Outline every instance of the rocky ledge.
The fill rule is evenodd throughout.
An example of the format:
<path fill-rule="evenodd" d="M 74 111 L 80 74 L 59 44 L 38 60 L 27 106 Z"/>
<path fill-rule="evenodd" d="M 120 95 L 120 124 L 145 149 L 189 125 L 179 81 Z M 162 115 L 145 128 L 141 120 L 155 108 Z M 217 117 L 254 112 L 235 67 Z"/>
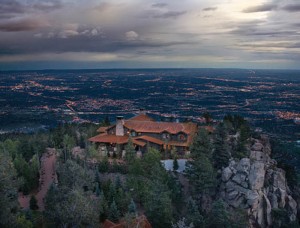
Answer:
<path fill-rule="evenodd" d="M 222 172 L 221 197 L 231 206 L 235 208 L 241 208 L 248 209 L 249 223 L 251 227 L 272 227 L 272 210 L 277 209 L 285 209 L 288 213 L 290 221 L 296 220 L 297 212 L 297 202 L 292 198 L 290 190 L 287 184 L 284 170 L 277 167 L 276 161 L 270 158 L 271 150 L 270 144 L 267 136 L 262 136 L 261 139 L 253 139 L 251 148 L 250 149 L 250 157 L 237 160 L 231 160 L 229 166 L 223 169 Z"/>

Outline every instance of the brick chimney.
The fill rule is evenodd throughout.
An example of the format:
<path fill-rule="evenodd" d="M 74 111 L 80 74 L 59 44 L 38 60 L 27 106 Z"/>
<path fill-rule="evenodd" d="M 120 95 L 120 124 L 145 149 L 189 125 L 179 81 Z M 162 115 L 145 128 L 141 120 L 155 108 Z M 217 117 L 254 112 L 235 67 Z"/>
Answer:
<path fill-rule="evenodd" d="M 124 136 L 124 125 L 123 127 L 124 123 L 124 119 L 123 116 L 117 116 L 116 121 L 116 136 Z"/>

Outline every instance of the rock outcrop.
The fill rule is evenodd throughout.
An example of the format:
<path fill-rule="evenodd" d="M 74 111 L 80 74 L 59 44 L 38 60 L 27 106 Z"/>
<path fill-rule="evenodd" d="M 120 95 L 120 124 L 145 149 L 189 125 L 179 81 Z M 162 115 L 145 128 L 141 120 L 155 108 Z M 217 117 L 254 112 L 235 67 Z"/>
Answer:
<path fill-rule="evenodd" d="M 295 221 L 297 214 L 297 203 L 292 197 L 289 188 L 288 188 L 284 170 L 277 167 L 276 161 L 270 158 L 271 150 L 270 144 L 268 138 L 262 135 L 261 139 L 253 139 L 249 158 L 243 158 L 239 161 L 231 160 L 229 166 L 223 169 L 222 172 L 221 197 L 231 206 L 235 208 L 243 208 L 248 210 L 249 219 L 249 223 L 251 227 L 272 227 L 272 210 L 277 209 L 284 209 L 287 211 L 290 221 Z"/>

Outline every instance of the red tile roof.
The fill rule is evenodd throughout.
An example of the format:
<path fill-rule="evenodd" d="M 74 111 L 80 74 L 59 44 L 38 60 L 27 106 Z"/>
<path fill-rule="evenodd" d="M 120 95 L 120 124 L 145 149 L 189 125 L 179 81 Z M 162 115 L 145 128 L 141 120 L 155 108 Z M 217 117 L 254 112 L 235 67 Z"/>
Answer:
<path fill-rule="evenodd" d="M 128 135 L 120 136 L 104 134 L 100 134 L 100 135 L 95 136 L 89 139 L 89 141 L 94 142 L 112 143 L 123 144 L 128 142 L 129 135 L 128 137 Z"/>
<path fill-rule="evenodd" d="M 107 219 L 106 219 L 102 225 L 101 227 L 104 228 L 115 228 L 117 224 L 116 224 L 111 221 Z"/>
<path fill-rule="evenodd" d="M 132 225 L 134 225 L 134 227 L 145 228 L 152 228 L 151 224 L 150 224 L 145 215 L 141 215 L 135 219 L 134 220 Z M 120 223 L 117 224 L 110 221 L 111 220 L 106 219 L 102 225 L 103 228 L 124 228 L 129 227 L 127 226 L 131 224 L 126 224 L 126 221 L 124 221 Z"/>
<path fill-rule="evenodd" d="M 105 131 L 109 128 L 107 127 L 99 127 L 101 128 L 97 129 L 97 132 L 102 133 L 107 132 Z"/>
<path fill-rule="evenodd" d="M 139 136 L 134 139 L 139 140 L 143 140 L 151 142 L 159 145 L 163 145 L 165 143 L 161 140 L 150 136 L 144 135 L 143 136 Z"/>
<path fill-rule="evenodd" d="M 133 139 L 132 140 L 133 144 L 134 144 L 144 147 L 147 143 L 146 142 L 142 142 L 135 139 L 135 138 Z"/>
<path fill-rule="evenodd" d="M 103 133 L 105 134 L 100 134 L 96 136 L 89 139 L 89 141 L 93 142 L 104 143 L 109 143 L 124 144 L 128 143 L 129 136 L 127 135 L 122 136 L 110 135 Z M 142 146 L 142 147 L 146 145 L 146 142 L 142 142 L 134 139 L 132 139 L 133 143 L 137 145 Z"/>
<path fill-rule="evenodd" d="M 124 125 L 127 128 L 131 130 L 135 130 L 137 132 L 158 133 L 164 132 L 164 131 L 168 132 L 172 134 L 176 134 L 180 132 L 183 132 L 187 134 L 195 133 L 197 130 L 197 124 L 193 123 L 181 123 L 167 122 L 137 121 L 129 120 L 125 120 Z"/>
<path fill-rule="evenodd" d="M 140 114 L 138 115 L 133 117 L 128 120 L 139 121 L 156 121 L 154 119 L 145 114 Z"/>

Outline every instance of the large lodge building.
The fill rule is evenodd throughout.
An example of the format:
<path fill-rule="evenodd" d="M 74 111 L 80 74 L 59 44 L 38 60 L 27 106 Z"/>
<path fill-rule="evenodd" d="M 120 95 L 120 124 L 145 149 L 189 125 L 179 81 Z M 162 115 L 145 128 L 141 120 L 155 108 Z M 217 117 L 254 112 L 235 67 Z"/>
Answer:
<path fill-rule="evenodd" d="M 103 154 L 110 152 L 110 153 L 117 152 L 117 148 L 122 151 L 123 151 L 130 137 L 137 152 L 145 152 L 148 146 L 158 149 L 160 151 L 175 151 L 179 154 L 183 155 L 188 152 L 193 139 L 194 134 L 197 132 L 198 128 L 197 124 L 192 122 L 183 123 L 175 122 L 160 122 L 156 121 L 144 113 L 142 113 L 130 119 L 125 119 L 121 116 L 117 116 L 116 124 L 106 127 L 101 127 L 98 129 L 99 135 L 96 136 L 89 139 L 89 141 L 96 143 Z"/>

